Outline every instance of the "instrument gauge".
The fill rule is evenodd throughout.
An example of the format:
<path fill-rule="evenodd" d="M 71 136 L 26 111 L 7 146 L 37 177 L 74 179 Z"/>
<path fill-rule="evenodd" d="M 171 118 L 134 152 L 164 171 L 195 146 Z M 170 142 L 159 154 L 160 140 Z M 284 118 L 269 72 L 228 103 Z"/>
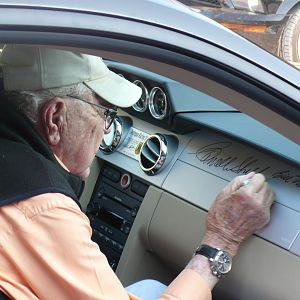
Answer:
<path fill-rule="evenodd" d="M 157 119 L 161 120 L 165 118 L 167 114 L 168 105 L 167 98 L 167 97 L 163 90 L 159 87 L 154 87 L 151 91 L 149 98 L 149 109 L 152 116 Z"/>
<path fill-rule="evenodd" d="M 147 110 L 149 99 L 149 93 L 143 82 L 139 80 L 135 80 L 133 83 L 140 87 L 142 90 L 142 94 L 139 100 L 132 106 L 133 108 L 134 109 L 139 112 L 143 112 Z"/>

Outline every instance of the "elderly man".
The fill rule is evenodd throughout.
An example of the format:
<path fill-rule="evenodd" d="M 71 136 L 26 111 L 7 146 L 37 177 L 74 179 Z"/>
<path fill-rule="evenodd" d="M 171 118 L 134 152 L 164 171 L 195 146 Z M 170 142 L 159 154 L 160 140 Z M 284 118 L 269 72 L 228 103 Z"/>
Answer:
<path fill-rule="evenodd" d="M 12 299 L 32 300 L 37 299 L 119 299 L 139 299 L 124 289 L 96 244 L 91 239 L 91 230 L 88 219 L 80 209 L 78 200 L 83 188 L 82 178 L 89 176 L 90 166 L 104 134 L 108 133 L 117 111 L 117 107 L 129 107 L 139 99 L 141 92 L 138 87 L 110 71 L 98 57 L 54 49 L 17 45 L 9 45 L 4 48 L 1 56 L 4 90 L 0 100 L 0 188 L 0 227 L 0 289 Z M 241 243 L 253 233 L 268 222 L 270 209 L 274 196 L 262 175 L 253 173 L 235 178 L 218 196 L 208 214 L 207 229 L 201 246 L 186 267 L 172 283 L 157 299 L 211 299 L 211 290 L 220 278 L 222 270 L 212 270 L 206 256 L 217 247 L 223 250 L 228 259 L 236 254 Z"/>

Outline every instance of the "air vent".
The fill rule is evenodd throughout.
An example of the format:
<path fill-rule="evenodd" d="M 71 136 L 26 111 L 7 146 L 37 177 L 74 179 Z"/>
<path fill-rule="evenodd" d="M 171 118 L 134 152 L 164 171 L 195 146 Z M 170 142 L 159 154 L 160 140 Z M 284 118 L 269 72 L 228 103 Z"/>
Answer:
<path fill-rule="evenodd" d="M 102 152 L 106 154 L 110 154 L 114 152 L 126 139 L 127 138 L 132 127 L 132 120 L 130 117 L 122 116 L 116 116 L 115 120 L 111 126 L 111 131 L 107 134 L 104 135 L 103 140 L 99 148 Z"/>
<path fill-rule="evenodd" d="M 176 152 L 178 145 L 178 141 L 176 137 L 169 135 L 163 135 L 158 133 L 148 137 L 144 142 L 141 148 L 140 153 L 140 165 L 143 171 L 149 175 L 154 175 L 160 171 L 164 165 L 165 167 Z"/>

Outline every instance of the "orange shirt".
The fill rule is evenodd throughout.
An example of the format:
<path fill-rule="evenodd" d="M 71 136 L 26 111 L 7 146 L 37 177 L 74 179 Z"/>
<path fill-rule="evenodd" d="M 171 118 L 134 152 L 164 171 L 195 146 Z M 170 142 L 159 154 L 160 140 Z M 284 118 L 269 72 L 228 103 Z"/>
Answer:
<path fill-rule="evenodd" d="M 49 193 L 33 197 L 23 201 L 0 207 L 0 289 L 13 299 L 24 300 L 50 299 L 61 300 L 120 300 L 139 299 L 126 291 L 109 265 L 105 256 L 99 249 L 98 245 L 91 240 L 92 231 L 87 217 L 72 199 L 64 195 L 56 193 Z M 166 290 L 159 299 L 164 300 L 170 299 L 207 300 L 211 299 L 211 292 L 207 285 L 197 273 L 191 270 L 184 270 Z"/>

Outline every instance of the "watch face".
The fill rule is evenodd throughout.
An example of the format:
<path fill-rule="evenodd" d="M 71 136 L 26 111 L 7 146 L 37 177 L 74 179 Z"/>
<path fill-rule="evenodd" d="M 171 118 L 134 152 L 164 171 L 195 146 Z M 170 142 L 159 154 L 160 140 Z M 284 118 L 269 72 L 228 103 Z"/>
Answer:
<path fill-rule="evenodd" d="M 226 274 L 231 270 L 232 262 L 230 255 L 225 251 L 219 250 L 212 262 L 212 270 L 214 274 L 220 277 Z"/>

